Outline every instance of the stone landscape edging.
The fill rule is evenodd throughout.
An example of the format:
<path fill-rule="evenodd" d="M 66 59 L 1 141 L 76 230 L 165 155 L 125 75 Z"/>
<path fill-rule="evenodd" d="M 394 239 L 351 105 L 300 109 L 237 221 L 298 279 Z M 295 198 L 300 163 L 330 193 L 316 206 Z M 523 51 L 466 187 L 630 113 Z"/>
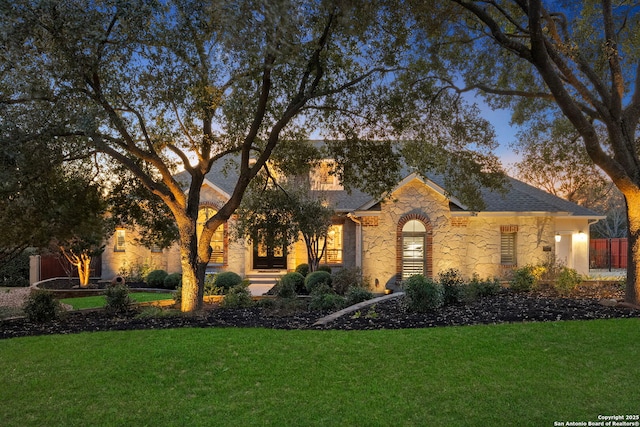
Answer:
<path fill-rule="evenodd" d="M 365 301 L 359 303 L 330 314 L 316 321 L 312 326 L 320 326 L 325 325 L 338 318 L 346 314 L 352 313 L 357 311 L 365 307 L 370 306 L 383 301 L 390 299 L 399 297 L 404 295 L 404 291 L 378 297 Z"/>

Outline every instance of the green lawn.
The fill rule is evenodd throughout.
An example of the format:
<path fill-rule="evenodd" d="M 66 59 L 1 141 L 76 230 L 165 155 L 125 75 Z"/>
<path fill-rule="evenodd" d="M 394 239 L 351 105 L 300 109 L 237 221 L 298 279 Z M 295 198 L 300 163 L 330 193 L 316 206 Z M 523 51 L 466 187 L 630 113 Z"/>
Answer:
<path fill-rule="evenodd" d="M 105 296 L 101 295 L 95 296 L 71 298 L 60 299 L 61 302 L 72 306 L 76 310 L 80 309 L 97 308 L 104 307 L 106 303 Z M 170 293 L 133 292 L 128 295 L 134 302 L 145 302 L 161 300 L 172 299 L 174 294 Z"/>
<path fill-rule="evenodd" d="M 640 319 L 516 324 L 387 331 L 298 331 L 222 328 L 89 333 L 64 336 L 27 337 L 0 341 L 0 419 L 3 426 L 228 426 L 274 425 L 286 426 L 553 426 L 555 421 L 597 421 L 598 415 L 638 414 L 640 398 Z"/>

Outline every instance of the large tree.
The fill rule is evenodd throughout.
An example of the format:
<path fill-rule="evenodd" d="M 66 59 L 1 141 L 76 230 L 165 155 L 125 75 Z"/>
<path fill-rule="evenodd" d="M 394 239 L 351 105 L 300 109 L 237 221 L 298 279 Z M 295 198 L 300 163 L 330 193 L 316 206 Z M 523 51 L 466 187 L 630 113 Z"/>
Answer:
<path fill-rule="evenodd" d="M 276 149 L 282 136 L 293 141 L 302 139 L 334 110 L 346 108 L 345 99 L 362 100 L 362 91 L 378 87 L 387 72 L 398 66 L 397 50 L 404 42 L 403 24 L 386 8 L 347 1 L 207 1 L 134 2 L 77 0 L 62 2 L 20 0 L 2 3 L 2 67 L 2 104 L 25 116 L 37 110 L 47 119 L 30 129 L 32 135 L 48 134 L 55 141 L 80 137 L 86 145 L 119 161 L 170 209 L 178 227 L 183 278 L 182 310 L 191 312 L 202 304 L 204 276 L 213 233 L 235 212 L 248 185 Z M 239 154 L 238 182 L 230 198 L 205 225 L 200 237 L 195 235 L 201 184 L 213 163 L 230 153 Z M 174 176 L 179 166 L 190 176 L 187 182 L 178 182 Z"/>
<path fill-rule="evenodd" d="M 349 185 L 362 187 L 374 195 L 385 192 L 398 177 L 398 156 L 389 139 L 425 135 L 417 128 L 424 118 L 405 108 L 405 100 L 432 108 L 437 88 L 406 67 L 410 55 L 408 29 L 403 16 L 397 13 L 398 1 L 364 3 L 356 0 L 208 0 L 183 0 L 138 2 L 74 0 L 59 2 L 44 0 L 21 0 L 0 3 L 1 105 L 31 125 L 25 138 L 46 135 L 57 144 L 73 139 L 120 162 L 127 170 L 170 210 L 178 229 L 183 279 L 182 311 L 192 311 L 202 305 L 204 278 L 214 231 L 233 215 L 250 183 L 269 160 L 285 161 L 307 150 L 297 143 L 320 129 L 325 137 L 344 142 L 332 145 L 337 174 Z M 231 156 L 236 157 L 237 181 L 228 201 L 205 224 L 199 237 L 196 225 L 202 182 L 214 163 Z M 438 158 L 451 165 L 462 145 L 463 127 L 478 124 L 461 120 L 465 109 L 457 108 L 452 121 L 454 154 L 446 155 L 439 137 L 427 142 L 439 152 Z M 428 120 L 446 128 L 451 117 L 434 115 Z M 187 180 L 176 179 L 178 169 L 186 171 Z M 478 146 L 492 142 L 481 138 L 471 142 Z M 423 165 L 430 166 L 435 157 L 431 155 Z M 414 91 L 418 85 L 429 90 Z M 32 119 L 36 112 L 43 120 Z M 451 105 L 461 106 L 459 98 Z"/>
<path fill-rule="evenodd" d="M 582 144 L 592 161 L 609 176 L 626 200 L 629 237 L 629 263 L 627 276 L 626 301 L 640 304 L 640 161 L 638 139 L 638 126 L 640 115 L 640 34 L 638 27 L 640 12 L 636 3 L 627 1 L 589 0 L 583 2 L 530 0 L 451 0 L 447 2 L 413 1 L 413 12 L 424 39 L 424 53 L 440 62 L 443 77 L 448 78 L 452 88 L 459 91 L 478 90 L 484 93 L 492 106 L 512 108 L 514 123 L 525 125 L 547 121 L 551 127 L 557 111 L 576 129 L 581 138 L 575 142 Z"/>

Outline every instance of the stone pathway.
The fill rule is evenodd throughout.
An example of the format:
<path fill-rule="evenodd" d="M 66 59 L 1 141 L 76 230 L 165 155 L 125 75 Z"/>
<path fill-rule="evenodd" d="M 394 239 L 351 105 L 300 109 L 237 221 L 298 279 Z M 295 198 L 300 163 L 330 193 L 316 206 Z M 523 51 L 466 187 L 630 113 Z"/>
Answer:
<path fill-rule="evenodd" d="M 369 300 L 353 305 L 324 317 L 316 321 L 313 326 L 318 326 L 325 325 L 346 314 L 352 313 L 357 311 L 361 309 L 375 304 L 379 302 L 394 298 L 397 298 L 405 294 L 402 292 L 398 292 L 392 294 L 386 295 Z"/>

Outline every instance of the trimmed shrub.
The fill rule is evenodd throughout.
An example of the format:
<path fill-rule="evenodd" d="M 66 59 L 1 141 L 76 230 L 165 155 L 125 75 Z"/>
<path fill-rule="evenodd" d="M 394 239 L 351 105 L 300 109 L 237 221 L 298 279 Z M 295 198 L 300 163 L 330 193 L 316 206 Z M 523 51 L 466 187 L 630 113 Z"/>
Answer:
<path fill-rule="evenodd" d="M 338 310 L 344 307 L 346 302 L 345 298 L 333 292 L 329 286 L 323 283 L 320 283 L 311 294 L 311 298 L 309 304 L 309 309 L 318 311 L 331 310 Z"/>
<path fill-rule="evenodd" d="M 241 283 L 230 288 L 221 302 L 221 307 L 228 308 L 243 308 L 252 306 L 254 303 L 251 296 L 250 292 L 248 288 L 249 282 L 241 282 Z"/>
<path fill-rule="evenodd" d="M 560 271 L 556 280 L 554 287 L 556 291 L 559 295 L 565 296 L 575 289 L 578 284 L 582 281 L 582 278 L 575 269 L 572 269 L 567 267 L 563 267 Z"/>
<path fill-rule="evenodd" d="M 347 292 L 351 287 L 368 288 L 368 283 L 364 279 L 362 275 L 362 270 L 358 267 L 354 267 L 352 268 L 342 268 L 332 275 L 332 287 L 334 291 L 340 295 L 346 295 Z"/>
<path fill-rule="evenodd" d="M 318 271 L 323 271 L 327 272 L 331 274 L 332 272 L 332 270 L 330 266 L 326 265 L 320 265 L 317 270 Z"/>
<path fill-rule="evenodd" d="M 517 292 L 526 292 L 530 291 L 533 287 L 535 282 L 535 277 L 533 274 L 533 267 L 529 266 L 526 266 L 515 270 L 512 278 L 510 282 L 510 289 Z"/>
<path fill-rule="evenodd" d="M 298 265 L 294 271 L 300 274 L 304 277 L 306 277 L 308 274 L 310 269 L 308 264 L 305 263 Z"/>
<path fill-rule="evenodd" d="M 177 287 L 181 285 L 182 278 L 182 274 L 180 273 L 171 273 L 173 274 L 169 274 L 165 277 L 163 285 L 165 289 L 173 290 L 178 288 Z"/>
<path fill-rule="evenodd" d="M 458 269 L 450 269 L 443 272 L 440 272 L 438 276 L 439 277 L 438 282 L 443 286 L 444 292 L 444 304 L 455 304 L 464 302 L 466 293 L 467 291 L 464 279 L 463 279 Z"/>
<path fill-rule="evenodd" d="M 165 270 L 158 269 L 150 272 L 146 277 L 146 283 L 150 286 L 154 288 L 164 288 L 164 282 L 168 274 Z"/>
<path fill-rule="evenodd" d="M 444 289 L 442 285 L 422 275 L 415 275 L 408 278 L 405 282 L 404 287 L 407 299 L 408 308 L 412 311 L 425 312 L 436 309 L 442 306 L 444 302 Z"/>
<path fill-rule="evenodd" d="M 315 271 L 307 275 L 305 279 L 305 287 L 308 293 L 312 294 L 315 289 L 321 285 L 325 285 L 331 288 L 332 280 L 331 274 L 325 271 Z"/>
<path fill-rule="evenodd" d="M 297 294 L 306 293 L 305 282 L 305 278 L 300 273 L 294 272 L 290 272 L 281 277 L 277 284 L 277 296 L 284 298 L 294 298 Z"/>
<path fill-rule="evenodd" d="M 351 286 L 345 294 L 346 302 L 346 306 L 350 306 L 373 298 L 373 294 L 371 292 L 364 288 L 356 286 Z"/>
<path fill-rule="evenodd" d="M 216 275 L 214 281 L 214 286 L 222 289 L 224 294 L 225 294 L 232 288 L 237 286 L 241 284 L 243 280 L 237 273 L 230 271 L 225 271 L 227 272 L 222 272 Z"/>
<path fill-rule="evenodd" d="M 476 274 L 468 285 L 475 288 L 478 297 L 485 297 L 494 295 L 498 293 L 502 288 L 500 282 L 497 278 L 489 279 L 480 279 Z"/>
<path fill-rule="evenodd" d="M 130 308 L 132 301 L 129 296 L 129 289 L 124 285 L 119 284 L 115 285 L 110 285 L 105 288 L 105 295 L 106 299 L 105 310 L 112 315 L 121 314 L 127 312 Z"/>
<path fill-rule="evenodd" d="M 52 293 L 44 290 L 37 290 L 31 292 L 23 307 L 23 310 L 28 320 L 32 322 L 44 323 L 58 319 L 63 310 L 59 302 L 54 297 Z"/>

